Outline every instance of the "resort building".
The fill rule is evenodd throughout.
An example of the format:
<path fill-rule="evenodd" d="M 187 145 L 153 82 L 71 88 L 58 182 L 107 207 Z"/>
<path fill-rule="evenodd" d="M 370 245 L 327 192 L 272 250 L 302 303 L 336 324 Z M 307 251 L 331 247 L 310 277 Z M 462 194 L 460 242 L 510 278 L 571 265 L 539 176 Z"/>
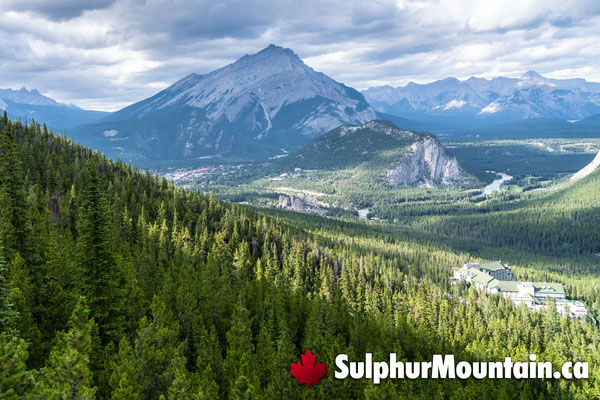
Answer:
<path fill-rule="evenodd" d="M 565 291 L 561 283 L 537 282 L 516 282 L 512 272 L 508 266 L 498 261 L 489 263 L 467 263 L 461 268 L 455 268 L 451 279 L 452 283 L 464 281 L 489 294 L 498 294 L 508 298 L 517 305 L 524 304 L 531 310 L 538 311 L 550 304 L 555 304 L 558 312 L 565 317 L 580 318 L 588 314 L 584 304 L 579 301 L 567 300 Z"/>

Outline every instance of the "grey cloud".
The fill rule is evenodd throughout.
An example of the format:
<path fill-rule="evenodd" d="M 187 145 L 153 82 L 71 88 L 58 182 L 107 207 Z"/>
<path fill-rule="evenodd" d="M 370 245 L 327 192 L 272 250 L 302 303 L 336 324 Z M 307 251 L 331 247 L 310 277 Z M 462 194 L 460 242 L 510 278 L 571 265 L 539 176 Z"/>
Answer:
<path fill-rule="evenodd" d="M 600 57 L 589 57 L 590 52 L 600 54 L 599 3 L 595 1 L 576 1 L 566 6 L 564 0 L 532 0 L 536 3 L 513 0 L 515 6 L 522 7 L 520 13 L 513 13 L 498 1 L 459 0 L 451 4 L 443 0 L 413 2 L 385 0 L 370 1 L 340 0 L 270 1 L 266 0 L 226 1 L 188 0 L 94 0 L 85 2 L 26 0 L 22 1 L 8 0 L 11 13 L 0 15 L 0 42 L 7 44 L 0 49 L 0 87 L 33 87 L 56 96 L 61 101 L 107 109 L 112 109 L 144 98 L 192 72 L 205 73 L 225 65 L 248 53 L 254 53 L 272 42 L 291 48 L 301 57 L 310 59 L 309 65 L 343 83 L 360 88 L 387 83 L 397 86 L 411 80 L 422 82 L 446 77 L 487 76 L 491 74 L 519 75 L 530 68 L 546 73 L 586 68 L 599 79 Z M 499 5 L 498 12 L 480 7 L 492 3 Z"/>
<path fill-rule="evenodd" d="M 162 33 L 163 39 L 187 42 L 197 40 L 210 40 L 222 38 L 254 38 L 260 35 L 269 24 L 274 21 L 280 8 L 279 3 L 265 0 L 235 0 L 231 1 L 185 0 L 149 0 L 145 2 L 133 1 L 123 1 L 118 4 L 117 9 L 122 17 L 120 22 L 125 29 L 131 29 L 138 32 L 145 32 Z M 127 17 L 135 14 L 135 18 Z"/>
<path fill-rule="evenodd" d="M 44 0 L 8 0 L 4 2 L 4 9 L 12 11 L 29 11 L 46 17 L 51 20 L 60 21 L 71 19 L 82 15 L 85 11 L 101 9 L 107 8 L 113 4 L 116 0 L 87 0 L 83 1 L 71 0 L 54 0 L 50 1 Z"/>

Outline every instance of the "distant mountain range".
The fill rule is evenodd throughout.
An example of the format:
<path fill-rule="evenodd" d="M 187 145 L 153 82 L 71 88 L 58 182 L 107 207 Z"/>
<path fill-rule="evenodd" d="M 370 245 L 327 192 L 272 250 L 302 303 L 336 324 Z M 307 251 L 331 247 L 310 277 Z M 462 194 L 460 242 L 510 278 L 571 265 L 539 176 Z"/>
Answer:
<path fill-rule="evenodd" d="M 59 130 L 93 122 L 108 115 L 110 113 L 98 111 L 85 110 L 71 104 L 66 104 L 58 102 L 51 98 L 43 95 L 35 89 L 29 90 L 23 87 L 19 90 L 5 89 L 0 89 L 0 111 L 6 110 L 8 115 L 13 119 L 20 119 L 24 121 L 29 121 L 33 118 L 37 121 L 46 123 L 47 126 Z"/>
<path fill-rule="evenodd" d="M 256 159 L 280 154 L 282 149 L 293 150 L 325 132 L 340 125 L 363 123 L 374 119 L 376 115 L 361 93 L 309 68 L 292 50 L 271 45 L 256 54 L 247 55 L 227 66 L 204 75 L 191 74 L 155 95 L 114 113 L 95 124 L 83 126 L 69 131 L 70 135 L 84 144 L 101 149 L 111 155 L 118 155 L 127 160 L 168 160 L 225 157 Z"/>
<path fill-rule="evenodd" d="M 583 79 L 569 79 L 563 80 L 547 78 L 533 71 L 529 71 L 519 78 L 500 77 L 489 79 L 471 77 L 463 81 L 453 78 L 448 78 L 427 84 L 410 83 L 405 86 L 394 88 L 389 86 L 373 87 L 362 92 L 377 112 L 399 116 L 415 123 L 421 123 L 434 132 L 466 132 L 492 128 L 489 133 L 496 131 L 496 125 L 502 124 L 505 133 L 511 126 L 518 129 L 539 129 L 543 125 L 556 124 L 555 131 L 574 132 L 585 130 L 585 125 L 590 123 L 574 125 L 569 124 L 600 114 L 600 83 L 588 82 Z M 522 126 L 523 121 L 530 121 Z"/>

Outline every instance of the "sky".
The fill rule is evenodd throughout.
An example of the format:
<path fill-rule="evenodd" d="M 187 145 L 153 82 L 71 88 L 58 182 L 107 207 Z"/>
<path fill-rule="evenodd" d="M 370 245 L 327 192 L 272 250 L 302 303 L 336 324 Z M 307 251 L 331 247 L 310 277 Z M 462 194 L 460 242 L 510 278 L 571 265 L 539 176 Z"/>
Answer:
<path fill-rule="evenodd" d="M 246 54 L 253 54 L 272 43 L 293 49 L 308 65 L 338 81 L 359 89 L 382 85 L 401 86 L 411 81 L 425 83 L 451 76 L 463 79 L 473 76 L 489 78 L 496 76 L 518 77 L 530 69 L 552 78 L 582 78 L 600 82 L 600 0 L 528 0 L 280 0 L 276 1 L 256 0 L 96 0 L 78 1 L 56 0 L 0 0 L 0 88 L 34 88 L 56 100 L 91 109 L 113 111 L 150 96 L 192 72 L 203 74 L 226 65 Z"/>

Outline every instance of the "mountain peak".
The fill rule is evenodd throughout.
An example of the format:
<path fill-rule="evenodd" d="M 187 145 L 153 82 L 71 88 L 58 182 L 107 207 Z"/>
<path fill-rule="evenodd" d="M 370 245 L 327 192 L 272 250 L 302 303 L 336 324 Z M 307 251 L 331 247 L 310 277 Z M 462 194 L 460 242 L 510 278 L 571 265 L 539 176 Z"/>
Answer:
<path fill-rule="evenodd" d="M 298 57 L 293 50 L 273 44 L 271 44 L 265 48 L 257 53 L 247 57 L 266 56 L 270 57 L 277 56 L 284 56 L 291 57 L 300 61 L 302 60 Z"/>
<path fill-rule="evenodd" d="M 153 96 L 112 114 L 97 133 L 104 141 L 104 131 L 117 130 L 121 136 L 130 138 L 132 148 L 143 149 L 145 158 L 179 159 L 212 156 L 246 156 L 263 157 L 278 155 L 281 148 L 291 149 L 302 145 L 318 135 L 342 124 L 363 123 L 375 118 L 375 112 L 360 93 L 314 70 L 305 64 L 292 50 L 272 44 L 255 54 L 247 55 L 228 65 L 202 75 L 191 74 Z M 164 142 L 153 142 L 151 149 L 147 142 L 149 134 L 147 129 L 151 126 L 153 136 Z M 163 113 L 165 123 L 155 130 L 157 115 Z M 125 143 L 119 142 L 116 148 L 112 143 L 106 143 L 120 153 Z M 135 118 L 139 120 L 134 123 L 124 122 Z"/>
<path fill-rule="evenodd" d="M 535 71 L 530 70 L 521 76 L 521 79 L 532 81 L 536 81 L 544 79 L 544 77 Z"/>

